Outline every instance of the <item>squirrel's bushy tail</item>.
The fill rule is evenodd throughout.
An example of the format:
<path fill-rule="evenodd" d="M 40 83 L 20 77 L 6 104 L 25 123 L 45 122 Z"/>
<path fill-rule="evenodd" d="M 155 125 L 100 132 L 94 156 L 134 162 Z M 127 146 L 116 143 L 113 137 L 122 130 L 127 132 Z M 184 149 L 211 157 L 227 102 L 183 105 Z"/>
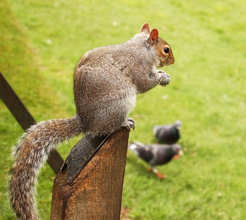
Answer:
<path fill-rule="evenodd" d="M 10 196 L 11 204 L 17 215 L 21 220 L 35 220 L 39 219 L 37 213 L 34 195 L 35 193 L 35 184 L 37 177 L 39 171 L 42 165 L 46 160 L 51 150 L 58 144 L 68 139 L 81 133 L 81 123 L 79 118 L 77 116 L 67 119 L 52 120 L 41 122 L 32 126 L 23 136 L 17 145 L 14 154 L 15 158 L 15 162 L 12 170 L 10 184 Z"/>

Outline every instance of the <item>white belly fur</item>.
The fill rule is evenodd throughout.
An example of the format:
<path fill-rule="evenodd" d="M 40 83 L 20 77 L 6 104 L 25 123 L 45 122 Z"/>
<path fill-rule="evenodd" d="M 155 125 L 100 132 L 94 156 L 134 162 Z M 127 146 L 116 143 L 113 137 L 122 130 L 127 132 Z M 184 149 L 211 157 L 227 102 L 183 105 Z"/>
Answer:
<path fill-rule="evenodd" d="M 125 100 L 127 108 L 128 114 L 135 108 L 136 104 L 136 95 L 135 93 L 131 93 Z"/>

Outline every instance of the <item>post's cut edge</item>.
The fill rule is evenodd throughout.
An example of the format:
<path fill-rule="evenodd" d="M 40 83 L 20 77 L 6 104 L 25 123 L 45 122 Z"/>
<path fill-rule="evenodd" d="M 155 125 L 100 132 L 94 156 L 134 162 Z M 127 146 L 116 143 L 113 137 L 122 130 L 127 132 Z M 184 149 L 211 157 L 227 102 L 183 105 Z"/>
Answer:
<path fill-rule="evenodd" d="M 71 185 L 71 183 L 72 185 L 74 180 L 80 172 L 87 164 L 97 152 L 104 144 L 110 138 L 116 133 L 120 131 L 122 129 L 120 129 L 106 136 L 98 136 L 94 137 L 90 135 L 87 135 L 80 139 L 80 141 L 72 148 L 63 165 L 61 168 L 62 172 L 66 172 L 67 183 Z"/>
<path fill-rule="evenodd" d="M 93 137 L 89 135 L 87 135 L 81 139 L 71 150 L 64 163 L 61 170 L 62 172 L 66 172 L 67 183 L 71 185 L 72 184 L 74 180 L 80 172 L 87 164 L 101 147 L 108 139 L 111 135 L 107 136 L 103 136 Z"/>

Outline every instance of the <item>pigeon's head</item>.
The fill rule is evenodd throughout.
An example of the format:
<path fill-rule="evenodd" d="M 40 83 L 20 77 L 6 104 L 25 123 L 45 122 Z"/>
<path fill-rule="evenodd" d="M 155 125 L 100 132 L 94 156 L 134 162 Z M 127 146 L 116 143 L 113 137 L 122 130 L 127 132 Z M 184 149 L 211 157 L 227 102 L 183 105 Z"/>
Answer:
<path fill-rule="evenodd" d="M 172 148 L 175 153 L 174 157 L 173 158 L 173 159 L 177 159 L 184 154 L 183 153 L 181 146 L 177 144 L 173 144 L 175 145 L 172 145 Z"/>

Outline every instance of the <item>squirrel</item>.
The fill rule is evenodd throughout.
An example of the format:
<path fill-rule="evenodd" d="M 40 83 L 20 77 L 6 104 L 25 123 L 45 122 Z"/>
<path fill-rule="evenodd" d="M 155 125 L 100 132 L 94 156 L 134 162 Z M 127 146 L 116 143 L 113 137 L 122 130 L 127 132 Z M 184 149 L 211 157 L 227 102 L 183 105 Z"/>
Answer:
<path fill-rule="evenodd" d="M 80 60 L 75 68 L 74 75 L 74 97 L 76 108 L 76 116 L 66 119 L 59 119 L 44 121 L 30 127 L 20 139 L 14 151 L 15 161 L 12 170 L 10 182 L 10 198 L 11 204 L 18 218 L 22 220 L 39 220 L 36 207 L 34 195 L 37 176 L 41 167 L 46 160 L 51 150 L 60 143 L 68 139 L 83 133 L 95 137 L 102 135 L 107 135 L 124 126 L 129 129 L 134 128 L 134 121 L 128 118 L 128 114 L 135 106 L 137 94 L 146 92 L 158 84 L 165 86 L 170 82 L 170 76 L 161 70 L 157 70 L 156 67 L 166 66 L 174 63 L 174 57 L 170 46 L 166 41 L 159 37 L 158 30 L 154 29 L 150 30 L 149 24 L 144 24 L 140 30 L 142 31 L 126 42 L 116 45 L 101 47 L 88 51 Z"/>

